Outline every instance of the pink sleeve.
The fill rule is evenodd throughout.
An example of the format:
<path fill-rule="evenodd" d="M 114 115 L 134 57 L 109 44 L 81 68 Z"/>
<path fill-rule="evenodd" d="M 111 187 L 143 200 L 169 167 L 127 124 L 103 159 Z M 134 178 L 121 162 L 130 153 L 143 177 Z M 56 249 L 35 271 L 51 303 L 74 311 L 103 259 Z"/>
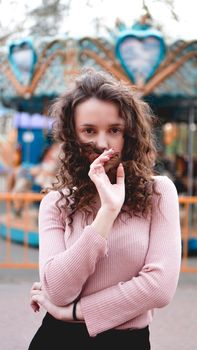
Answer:
<path fill-rule="evenodd" d="M 99 333 L 118 326 L 152 309 L 166 306 L 171 300 L 175 293 L 179 277 L 181 258 L 181 239 L 180 230 L 179 207 L 177 192 L 173 182 L 167 177 L 162 176 L 157 181 L 156 189 L 161 193 L 161 199 L 159 203 L 160 211 L 158 208 L 158 199 L 154 199 L 153 212 L 153 216 L 151 222 L 149 247 L 144 266 L 137 276 L 126 282 L 121 282 L 117 285 L 108 288 L 91 295 L 83 297 L 81 301 L 82 312 L 90 335 L 94 336 Z"/>
<path fill-rule="evenodd" d="M 68 249 L 66 251 L 65 242 L 65 220 L 58 210 L 55 203 L 59 197 L 59 193 L 55 191 L 51 191 L 41 201 L 39 212 L 39 253 L 40 279 L 44 289 L 52 302 L 57 305 L 64 306 L 73 301 L 79 294 L 87 278 L 94 272 L 97 261 L 106 254 L 107 248 L 107 241 L 103 238 L 89 226 L 86 226 L 82 232 L 79 239 Z"/>

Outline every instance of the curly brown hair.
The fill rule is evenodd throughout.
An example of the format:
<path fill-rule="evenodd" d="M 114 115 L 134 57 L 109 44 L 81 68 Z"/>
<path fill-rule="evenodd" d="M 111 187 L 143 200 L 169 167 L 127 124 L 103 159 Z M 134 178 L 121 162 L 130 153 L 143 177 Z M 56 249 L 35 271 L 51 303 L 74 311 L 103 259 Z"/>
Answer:
<path fill-rule="evenodd" d="M 155 118 L 148 104 L 141 99 L 136 88 L 129 85 L 122 81 L 118 81 L 109 73 L 96 71 L 93 69 L 85 69 L 75 80 L 74 85 L 67 90 L 65 94 L 57 98 L 52 105 L 50 109 L 50 115 L 54 117 L 53 131 L 55 140 L 61 143 L 61 148 L 60 167 L 56 182 L 51 189 L 59 191 L 61 195 L 57 203 L 65 198 L 69 214 L 70 224 L 72 224 L 74 213 L 79 210 L 88 215 L 93 212 L 91 204 L 97 192 L 95 185 L 89 178 L 88 173 L 90 164 L 83 150 L 86 145 L 82 145 L 78 140 L 76 136 L 74 119 L 76 106 L 85 101 L 93 97 L 100 100 L 115 103 L 118 107 L 120 116 L 125 120 L 124 145 L 121 160 L 125 170 L 125 185 L 126 191 L 125 200 L 121 212 L 127 213 L 131 216 L 142 216 L 146 217 L 151 211 L 151 206 L 153 193 L 157 193 L 154 189 L 154 166 L 157 153 L 153 133 L 153 127 Z M 67 189 L 66 193 L 63 189 Z"/>

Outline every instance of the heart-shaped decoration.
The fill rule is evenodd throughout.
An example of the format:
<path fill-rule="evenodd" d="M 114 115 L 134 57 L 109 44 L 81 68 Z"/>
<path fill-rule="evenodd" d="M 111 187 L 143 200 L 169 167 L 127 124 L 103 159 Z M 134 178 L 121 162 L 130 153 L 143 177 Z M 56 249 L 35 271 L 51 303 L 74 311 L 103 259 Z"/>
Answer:
<path fill-rule="evenodd" d="M 146 81 L 150 79 L 158 67 L 165 56 L 166 51 L 166 47 L 163 39 L 160 33 L 154 29 L 138 30 L 134 30 L 130 29 L 132 30 L 126 31 L 118 38 L 115 49 L 116 55 L 125 71 L 132 81 L 138 85 L 144 85 Z"/>
<path fill-rule="evenodd" d="M 26 39 L 24 40 L 18 41 L 10 44 L 9 47 L 9 53 L 8 57 L 12 70 L 20 83 L 24 85 L 29 85 L 30 82 L 32 78 L 36 62 L 37 62 L 37 56 L 34 48 L 30 39 Z"/>

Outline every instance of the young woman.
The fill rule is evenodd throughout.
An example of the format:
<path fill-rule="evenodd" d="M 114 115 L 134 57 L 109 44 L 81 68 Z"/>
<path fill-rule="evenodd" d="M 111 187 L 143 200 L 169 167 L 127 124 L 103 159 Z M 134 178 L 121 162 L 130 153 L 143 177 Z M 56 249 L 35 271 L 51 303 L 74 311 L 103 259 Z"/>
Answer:
<path fill-rule="evenodd" d="M 74 86 L 55 102 L 51 112 L 55 119 L 54 128 L 56 140 L 61 143 L 61 165 L 56 184 L 44 197 L 41 203 L 39 213 L 39 253 L 40 281 L 33 284 L 31 292 L 31 305 L 35 312 L 42 306 L 48 311 L 40 327 L 30 343 L 29 350 L 54 349 L 54 341 L 57 349 L 64 349 L 71 343 L 74 350 L 80 344 L 81 349 L 100 349 L 109 341 L 112 348 L 119 348 L 128 344 L 130 349 L 150 350 L 149 328 L 155 308 L 161 308 L 169 304 L 175 293 L 178 281 L 181 261 L 181 244 L 178 197 L 174 183 L 167 177 L 153 174 L 156 155 L 153 133 L 153 116 L 147 104 L 140 99 L 134 89 L 114 79 L 107 73 L 87 70 L 76 79 Z"/>

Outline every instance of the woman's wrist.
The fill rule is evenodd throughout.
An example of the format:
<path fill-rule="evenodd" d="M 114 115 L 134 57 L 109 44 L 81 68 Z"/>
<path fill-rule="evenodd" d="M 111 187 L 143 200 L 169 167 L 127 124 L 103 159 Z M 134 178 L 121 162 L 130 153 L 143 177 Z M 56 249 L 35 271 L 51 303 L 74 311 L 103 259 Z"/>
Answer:
<path fill-rule="evenodd" d="M 98 211 L 96 216 L 94 220 L 91 225 L 95 230 L 95 231 L 99 233 L 102 237 L 107 238 L 108 234 L 112 227 L 115 220 L 118 215 L 119 211 L 111 210 L 108 209 L 104 207 L 101 207 Z"/>
<path fill-rule="evenodd" d="M 77 307 L 78 301 L 74 301 L 72 311 L 72 317 L 74 321 L 78 321 L 77 311 Z"/>
<path fill-rule="evenodd" d="M 81 306 L 80 299 L 76 304 L 75 302 L 75 307 L 73 304 L 74 311 L 74 315 L 73 320 L 75 316 L 75 320 L 77 321 L 81 321 L 84 320 L 81 308 Z"/>

